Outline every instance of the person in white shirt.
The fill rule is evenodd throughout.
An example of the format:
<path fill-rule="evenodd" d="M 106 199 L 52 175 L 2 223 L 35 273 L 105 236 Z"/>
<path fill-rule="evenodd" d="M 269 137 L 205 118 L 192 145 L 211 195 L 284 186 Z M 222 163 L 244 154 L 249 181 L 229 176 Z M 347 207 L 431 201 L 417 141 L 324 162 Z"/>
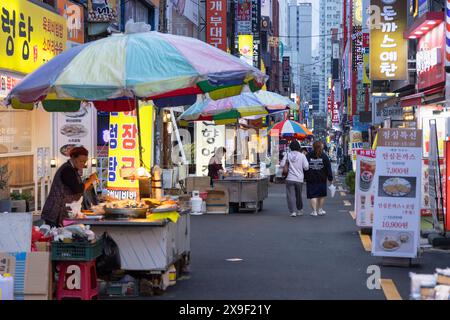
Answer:
<path fill-rule="evenodd" d="M 308 161 L 306 157 L 301 151 L 301 147 L 298 141 L 295 140 L 291 142 L 289 147 L 291 151 L 284 157 L 280 164 L 281 168 L 285 166 L 287 161 L 289 164 L 289 169 L 288 174 L 286 178 L 286 186 L 287 200 L 288 208 L 290 212 L 292 217 L 300 216 L 303 215 L 303 209 L 302 192 L 304 180 L 304 171 L 309 169 L 309 165 Z"/>

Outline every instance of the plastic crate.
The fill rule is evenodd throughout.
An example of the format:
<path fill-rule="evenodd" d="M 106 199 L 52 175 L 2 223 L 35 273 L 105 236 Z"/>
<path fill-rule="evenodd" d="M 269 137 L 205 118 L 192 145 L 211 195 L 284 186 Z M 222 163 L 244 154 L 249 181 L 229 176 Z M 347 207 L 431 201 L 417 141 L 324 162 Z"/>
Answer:
<path fill-rule="evenodd" d="M 52 252 L 51 256 L 53 261 L 90 261 L 94 260 L 102 254 L 103 248 L 103 238 L 99 238 L 95 243 L 81 243 L 76 242 L 72 243 L 52 242 L 51 252 Z"/>

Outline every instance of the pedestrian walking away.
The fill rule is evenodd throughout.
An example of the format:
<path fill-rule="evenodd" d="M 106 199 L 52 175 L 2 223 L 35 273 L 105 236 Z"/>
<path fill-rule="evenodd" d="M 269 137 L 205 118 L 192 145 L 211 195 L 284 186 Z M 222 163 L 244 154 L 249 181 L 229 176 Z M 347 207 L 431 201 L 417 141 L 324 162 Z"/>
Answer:
<path fill-rule="evenodd" d="M 327 180 L 332 184 L 333 177 L 330 160 L 324 151 L 323 142 L 317 141 L 313 145 L 313 151 L 308 156 L 309 169 L 306 173 L 307 193 L 307 198 L 310 199 L 311 206 L 313 210 L 310 215 L 313 216 L 323 215 L 327 212 L 323 210 L 325 199 L 327 195 Z"/>
<path fill-rule="evenodd" d="M 303 215 L 303 209 L 302 192 L 304 180 L 304 171 L 309 169 L 309 165 L 306 156 L 301 152 L 301 148 L 299 142 L 295 140 L 289 146 L 291 151 L 284 157 L 280 164 L 281 168 L 287 166 L 288 168 L 286 180 L 286 191 L 288 208 L 292 217 Z"/>

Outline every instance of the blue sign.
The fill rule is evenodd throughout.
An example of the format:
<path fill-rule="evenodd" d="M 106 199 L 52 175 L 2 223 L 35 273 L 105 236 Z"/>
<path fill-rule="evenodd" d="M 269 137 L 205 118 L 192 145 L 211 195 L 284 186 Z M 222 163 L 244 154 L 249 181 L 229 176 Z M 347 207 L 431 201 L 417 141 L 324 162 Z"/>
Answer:
<path fill-rule="evenodd" d="M 370 127 L 370 123 L 361 123 L 360 120 L 360 116 L 358 115 L 354 115 L 353 118 L 353 130 L 358 131 L 368 131 L 369 127 Z"/>

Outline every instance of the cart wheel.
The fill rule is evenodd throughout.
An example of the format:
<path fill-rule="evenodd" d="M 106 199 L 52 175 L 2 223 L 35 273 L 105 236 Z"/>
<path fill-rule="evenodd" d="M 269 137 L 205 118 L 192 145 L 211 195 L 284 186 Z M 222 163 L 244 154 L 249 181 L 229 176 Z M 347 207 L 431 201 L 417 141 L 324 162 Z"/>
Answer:
<path fill-rule="evenodd" d="M 259 201 L 258 206 L 258 212 L 261 212 L 263 209 L 263 201 Z"/>

